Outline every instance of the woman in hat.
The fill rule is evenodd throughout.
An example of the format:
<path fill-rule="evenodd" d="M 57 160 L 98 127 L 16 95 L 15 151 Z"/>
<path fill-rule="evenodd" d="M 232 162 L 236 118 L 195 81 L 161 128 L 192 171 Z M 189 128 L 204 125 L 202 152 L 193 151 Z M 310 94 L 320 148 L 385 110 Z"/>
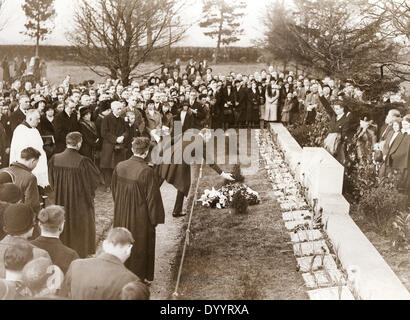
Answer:
<path fill-rule="evenodd" d="M 97 130 L 95 123 L 91 121 L 91 112 L 89 108 L 85 107 L 80 109 L 80 119 L 79 124 L 80 132 L 83 137 L 83 142 L 80 150 L 80 154 L 86 156 L 95 162 L 96 151 L 98 148 L 100 139 L 99 138 Z"/>

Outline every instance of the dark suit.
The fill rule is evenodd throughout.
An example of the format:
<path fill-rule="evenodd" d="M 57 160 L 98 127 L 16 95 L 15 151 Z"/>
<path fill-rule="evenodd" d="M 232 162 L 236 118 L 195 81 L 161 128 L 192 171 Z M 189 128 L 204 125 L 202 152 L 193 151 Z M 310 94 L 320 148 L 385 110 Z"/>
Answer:
<path fill-rule="evenodd" d="M 194 116 L 190 110 L 188 108 L 188 110 L 185 117 L 184 122 L 182 125 L 182 132 L 184 132 L 188 130 L 188 129 L 192 129 L 194 126 Z M 174 120 L 174 121 L 178 121 L 182 122 L 181 115 L 182 110 L 176 116 Z M 175 126 L 174 127 L 175 129 Z"/>
<path fill-rule="evenodd" d="M 235 88 L 234 89 L 235 97 L 236 101 L 234 113 L 235 117 L 235 121 L 238 126 L 239 121 L 240 122 L 246 121 L 246 117 L 247 97 L 247 88 L 243 86 L 242 85 L 239 89 Z"/>
<path fill-rule="evenodd" d="M 79 127 L 77 119 L 77 115 L 73 113 L 70 118 L 64 110 L 56 116 L 54 121 L 55 129 L 56 146 L 55 153 L 59 153 L 63 152 L 66 148 L 66 135 L 72 132 L 79 131 Z"/>
<path fill-rule="evenodd" d="M 74 300 L 121 300 L 121 292 L 124 286 L 131 282 L 137 282 L 139 289 L 139 300 L 149 300 L 149 291 L 139 278 L 125 267 L 117 257 L 104 253 L 95 258 L 76 260 L 72 262 L 66 275 L 62 288 L 61 295 L 68 297 Z"/>
<path fill-rule="evenodd" d="M 39 131 L 43 139 L 45 152 L 46 152 L 47 157 L 48 161 L 54 153 L 56 147 L 55 140 L 56 142 L 55 130 L 54 119 L 51 123 L 46 116 L 42 116 L 41 119 L 39 127 Z M 53 141 L 54 138 L 54 143 Z"/>
<path fill-rule="evenodd" d="M 206 113 L 201 104 L 196 100 L 194 102 L 190 101 L 189 102 L 190 109 L 193 110 L 197 111 L 197 113 L 192 113 L 193 119 L 194 119 L 193 124 L 193 128 L 200 130 L 204 128 L 203 121 L 204 121 L 206 117 Z"/>
<path fill-rule="evenodd" d="M 19 108 L 11 114 L 10 119 L 10 128 L 12 135 L 17 126 L 24 122 L 26 118 L 26 115 L 22 112 L 20 108 Z"/>
<path fill-rule="evenodd" d="M 44 250 L 47 251 L 51 258 L 52 262 L 60 268 L 65 274 L 68 270 L 69 267 L 72 261 L 79 259 L 77 252 L 71 249 L 63 244 L 60 239 L 56 238 L 52 238 L 40 236 L 36 239 L 30 242 L 35 246 Z"/>

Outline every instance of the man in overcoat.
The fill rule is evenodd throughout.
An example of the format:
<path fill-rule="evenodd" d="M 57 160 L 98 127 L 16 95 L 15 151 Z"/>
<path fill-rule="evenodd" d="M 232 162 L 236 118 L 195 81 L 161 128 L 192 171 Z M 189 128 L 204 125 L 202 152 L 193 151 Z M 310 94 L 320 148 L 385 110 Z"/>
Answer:
<path fill-rule="evenodd" d="M 149 300 L 149 291 L 145 284 L 134 274 L 125 267 L 124 263 L 130 255 L 131 249 L 135 243 L 131 233 L 127 230 L 123 228 L 114 228 L 108 234 L 107 238 L 103 243 L 103 253 L 94 258 L 76 260 L 72 262 L 68 271 L 65 277 L 61 292 L 62 296 L 70 298 L 74 300 L 120 300 L 122 291 L 125 286 L 131 283 L 135 283 L 137 290 L 137 300 Z"/>
<path fill-rule="evenodd" d="M 128 132 L 124 118 L 122 116 L 124 106 L 121 102 L 115 101 L 111 103 L 111 108 L 112 112 L 110 114 L 103 118 L 101 125 L 101 136 L 103 140 L 100 163 L 100 167 L 103 173 L 106 190 L 108 192 L 111 184 L 111 180 L 114 169 L 118 163 L 126 159 L 126 139 L 128 136 Z"/>

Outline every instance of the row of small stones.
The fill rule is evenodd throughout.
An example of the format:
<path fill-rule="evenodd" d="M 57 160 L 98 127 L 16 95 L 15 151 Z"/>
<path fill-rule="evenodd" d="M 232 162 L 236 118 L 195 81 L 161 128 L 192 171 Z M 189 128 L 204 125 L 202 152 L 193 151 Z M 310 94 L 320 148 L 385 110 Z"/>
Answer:
<path fill-rule="evenodd" d="M 279 149 L 275 145 L 269 132 L 264 130 L 260 131 L 256 131 L 256 140 L 259 146 L 261 156 L 266 164 L 265 168 L 282 211 L 282 217 L 289 234 L 295 257 L 297 261 L 297 270 L 301 272 L 306 285 L 309 289 L 308 294 L 311 300 L 326 299 L 354 299 L 354 297 L 349 289 L 346 285 L 346 278 L 343 272 L 339 270 L 326 242 L 321 223 L 321 217 L 317 217 L 307 204 Z"/>

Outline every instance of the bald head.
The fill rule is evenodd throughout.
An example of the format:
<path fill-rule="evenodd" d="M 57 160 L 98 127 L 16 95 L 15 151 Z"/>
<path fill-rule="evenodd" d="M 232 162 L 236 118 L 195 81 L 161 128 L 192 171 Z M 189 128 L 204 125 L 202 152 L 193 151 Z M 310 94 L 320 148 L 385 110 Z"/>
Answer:
<path fill-rule="evenodd" d="M 40 122 L 40 114 L 37 110 L 31 109 L 26 112 L 26 121 L 32 128 L 36 128 Z"/>
<path fill-rule="evenodd" d="M 118 101 L 115 101 L 111 103 L 111 108 L 112 112 L 116 117 L 120 116 L 123 110 L 123 103 Z"/>

